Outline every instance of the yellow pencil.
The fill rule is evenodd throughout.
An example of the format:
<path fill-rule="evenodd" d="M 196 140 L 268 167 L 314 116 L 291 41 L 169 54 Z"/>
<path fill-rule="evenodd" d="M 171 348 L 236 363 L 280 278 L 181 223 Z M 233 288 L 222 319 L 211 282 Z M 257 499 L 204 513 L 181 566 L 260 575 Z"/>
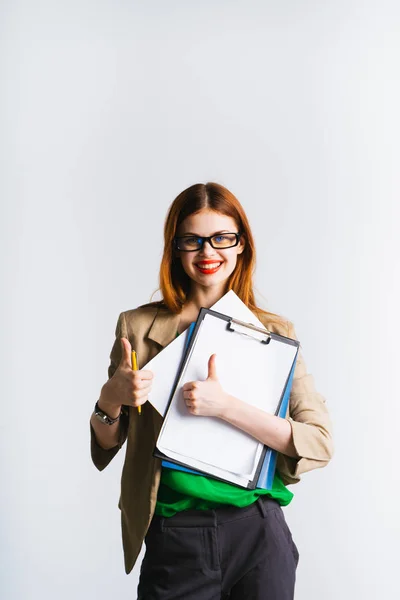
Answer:
<path fill-rule="evenodd" d="M 137 369 L 138 371 L 137 356 L 136 351 L 132 351 L 131 353 L 132 365 L 132 369 L 136 371 Z M 137 407 L 139 415 L 141 414 L 141 406 L 139 406 Z"/>

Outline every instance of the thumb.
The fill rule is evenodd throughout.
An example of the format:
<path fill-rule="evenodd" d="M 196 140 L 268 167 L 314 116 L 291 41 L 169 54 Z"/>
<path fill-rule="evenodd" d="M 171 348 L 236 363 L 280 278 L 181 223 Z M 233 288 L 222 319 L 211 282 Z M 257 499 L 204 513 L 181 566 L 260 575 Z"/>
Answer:
<path fill-rule="evenodd" d="M 132 368 L 132 363 L 131 356 L 132 348 L 130 343 L 128 339 L 122 337 L 120 341 L 121 341 L 121 346 L 122 354 L 121 358 L 120 365 L 126 365 Z"/>
<path fill-rule="evenodd" d="M 217 374 L 216 363 L 216 354 L 212 354 L 208 362 L 208 378 L 211 379 L 216 379 L 218 378 Z"/>

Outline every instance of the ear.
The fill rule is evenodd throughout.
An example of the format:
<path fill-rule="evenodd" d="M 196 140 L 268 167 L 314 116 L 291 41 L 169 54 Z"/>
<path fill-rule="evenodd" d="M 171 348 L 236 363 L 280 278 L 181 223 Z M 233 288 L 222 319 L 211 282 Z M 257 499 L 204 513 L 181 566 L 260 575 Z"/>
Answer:
<path fill-rule="evenodd" d="M 237 250 L 237 254 L 241 254 L 244 250 L 246 242 L 244 235 L 243 234 L 240 238 L 239 245 L 238 243 Z"/>
<path fill-rule="evenodd" d="M 180 250 L 176 249 L 175 243 L 174 242 L 172 252 L 173 260 L 179 260 L 181 256 Z"/>

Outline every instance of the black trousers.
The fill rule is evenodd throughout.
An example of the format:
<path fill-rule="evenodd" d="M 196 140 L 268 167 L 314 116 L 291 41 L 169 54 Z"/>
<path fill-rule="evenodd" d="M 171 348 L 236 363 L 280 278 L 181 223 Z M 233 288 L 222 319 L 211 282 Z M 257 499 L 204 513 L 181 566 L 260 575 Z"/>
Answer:
<path fill-rule="evenodd" d="M 220 600 L 226 598 L 233 600 L 293 600 L 299 554 L 279 503 L 275 500 L 265 496 L 259 498 L 256 503 L 246 508 L 226 507 L 208 511 L 196 510 L 184 511 L 168 518 L 154 516 L 145 540 L 146 552 L 142 563 L 138 591 L 138 600 Z"/>

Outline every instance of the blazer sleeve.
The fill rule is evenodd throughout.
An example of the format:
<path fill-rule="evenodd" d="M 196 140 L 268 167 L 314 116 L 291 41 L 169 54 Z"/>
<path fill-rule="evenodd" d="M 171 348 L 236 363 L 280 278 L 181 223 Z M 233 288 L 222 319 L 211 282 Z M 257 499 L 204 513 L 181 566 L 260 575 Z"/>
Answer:
<path fill-rule="evenodd" d="M 119 439 L 117 445 L 109 449 L 105 449 L 100 446 L 97 441 L 94 430 L 90 423 L 90 435 L 91 457 L 94 464 L 100 471 L 104 469 L 114 457 L 123 445 L 127 437 L 129 422 L 129 407 L 123 405 L 119 425 Z M 110 353 L 110 363 L 108 369 L 108 380 L 113 376 L 119 364 L 122 354 L 120 338 L 123 337 L 128 338 L 125 314 L 121 313 L 118 319 L 115 331 L 115 340 Z"/>
<path fill-rule="evenodd" d="M 334 450 L 332 431 L 332 425 L 325 398 L 316 391 L 313 376 L 308 373 L 304 359 L 299 349 L 291 390 L 287 419 L 291 426 L 294 445 L 299 458 L 290 457 L 279 453 L 277 460 L 277 467 L 285 484 L 297 483 L 300 479 L 300 475 L 311 470 L 326 466 L 333 456 Z M 287 338 L 297 339 L 293 324 L 288 322 Z"/>

